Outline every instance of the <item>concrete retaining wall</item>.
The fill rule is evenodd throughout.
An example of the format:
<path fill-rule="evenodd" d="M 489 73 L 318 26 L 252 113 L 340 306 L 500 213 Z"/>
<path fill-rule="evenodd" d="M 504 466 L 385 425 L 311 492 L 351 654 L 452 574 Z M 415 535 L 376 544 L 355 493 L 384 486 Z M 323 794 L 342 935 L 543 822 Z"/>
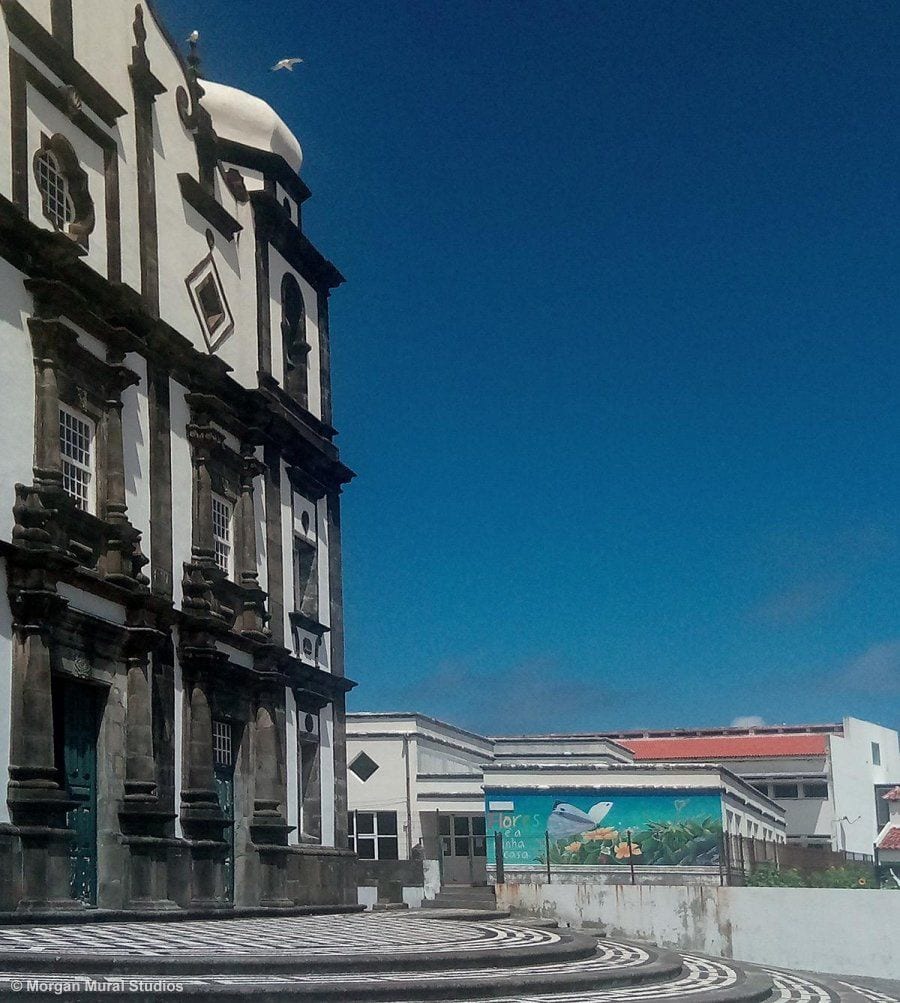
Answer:
<path fill-rule="evenodd" d="M 896 932 L 900 927 L 900 893 L 870 890 L 627 885 L 582 884 L 510 883 L 497 886 L 497 907 L 558 919 L 573 926 L 601 924 L 611 936 L 633 938 L 685 950 L 773 966 L 830 973 L 900 979 L 900 953 L 896 949 Z"/>

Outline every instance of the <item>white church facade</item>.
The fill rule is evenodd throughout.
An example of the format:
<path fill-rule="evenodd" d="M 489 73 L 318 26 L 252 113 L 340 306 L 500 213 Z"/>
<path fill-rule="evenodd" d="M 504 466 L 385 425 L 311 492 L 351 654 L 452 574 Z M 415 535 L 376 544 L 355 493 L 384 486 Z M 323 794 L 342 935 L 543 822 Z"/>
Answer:
<path fill-rule="evenodd" d="M 341 573 L 340 494 L 353 473 L 339 460 L 332 423 L 328 313 L 329 293 L 344 280 L 302 232 L 301 145 L 271 107 L 252 95 L 200 79 L 196 59 L 186 61 L 147 0 L 2 0 L 0 24 L 0 356 L 3 364 L 0 434 L 0 770 L 0 910 L 199 910 L 355 902 L 354 856 L 347 848 L 345 726 Z"/>

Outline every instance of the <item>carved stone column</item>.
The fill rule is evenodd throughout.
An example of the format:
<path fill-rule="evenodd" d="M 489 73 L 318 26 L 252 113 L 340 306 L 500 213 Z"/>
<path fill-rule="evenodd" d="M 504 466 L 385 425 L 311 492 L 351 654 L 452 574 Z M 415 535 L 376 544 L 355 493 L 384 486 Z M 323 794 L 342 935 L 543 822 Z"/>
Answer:
<path fill-rule="evenodd" d="M 187 425 L 187 435 L 192 448 L 192 462 L 194 470 L 192 498 L 192 536 L 191 561 L 185 564 L 183 586 L 183 606 L 185 610 L 199 616 L 214 617 L 218 614 L 218 604 L 210 585 L 222 575 L 215 562 L 215 556 L 212 517 L 212 481 L 210 464 L 216 451 L 221 447 L 224 437 L 205 420 L 205 416 L 200 416 L 199 420 Z"/>
<path fill-rule="evenodd" d="M 275 711 L 275 696 L 265 692 L 260 695 L 255 719 L 255 787 L 254 812 L 251 822 L 251 834 L 260 858 L 260 905 L 271 907 L 283 907 L 292 904 L 286 893 L 287 879 L 287 838 L 292 827 L 288 826 L 281 809 L 286 797 L 284 774 L 284 754 Z"/>
<path fill-rule="evenodd" d="M 123 365 L 124 355 L 119 349 L 109 349 L 106 360 L 109 365 L 108 396 L 104 403 L 106 439 L 106 469 L 102 492 L 101 514 L 112 530 L 107 541 L 104 565 L 105 577 L 118 584 L 133 587 L 137 584 L 145 585 L 146 581 L 140 573 L 140 568 L 147 562 L 140 554 L 139 544 L 140 534 L 131 526 L 127 517 L 124 460 L 124 442 L 122 418 L 123 407 L 122 394 L 125 389 L 139 382 L 139 376 Z M 135 569 L 135 559 L 140 555 L 140 559 Z"/>
<path fill-rule="evenodd" d="M 195 673 L 189 684 L 189 711 L 187 783 L 182 792 L 181 820 L 190 845 L 192 869 L 191 888 L 191 907 L 213 909 L 231 908 L 231 903 L 225 898 L 224 867 L 227 850 L 224 834 L 226 825 L 230 824 L 221 811 L 215 781 L 211 710 L 206 691 L 206 681 L 203 673 Z M 182 664 L 190 661 L 182 652 Z"/>
<path fill-rule="evenodd" d="M 144 910 L 177 909 L 177 905 L 168 898 L 166 883 L 168 852 L 173 841 L 166 836 L 165 827 L 176 816 L 160 808 L 157 789 L 157 772 L 153 744 L 152 681 L 151 655 L 163 639 L 163 634 L 147 626 L 137 626 L 129 631 L 124 654 L 126 669 L 126 724 L 125 735 L 126 767 L 123 806 L 120 816 L 124 842 L 130 852 L 130 862 L 128 890 L 130 908 Z"/>
<path fill-rule="evenodd" d="M 67 827 L 66 811 L 74 805 L 60 785 L 54 750 L 54 724 L 51 667 L 51 626 L 62 614 L 68 603 L 56 593 L 55 583 L 39 570 L 20 568 L 12 563 L 10 599 L 14 620 L 8 801 L 13 822 L 18 829 L 22 847 L 23 896 L 18 905 L 20 911 L 39 911 L 47 909 L 79 909 L 84 905 L 71 897 L 68 849 L 73 835 Z M 16 580 L 39 587 L 30 589 L 15 587 Z"/>
<path fill-rule="evenodd" d="M 255 480 L 265 472 L 265 466 L 257 459 L 252 445 L 243 445 L 242 450 L 242 460 L 240 486 L 241 492 L 238 507 L 240 547 L 237 556 L 238 560 L 237 579 L 243 593 L 235 627 L 245 635 L 261 641 L 271 640 L 266 628 L 268 616 L 265 607 L 266 594 L 259 586 L 257 563 L 256 532 L 256 514 L 254 500 Z"/>
<path fill-rule="evenodd" d="M 33 346 L 36 381 L 36 401 L 34 467 L 35 484 L 38 489 L 53 492 L 62 491 L 62 469 L 59 440 L 59 402 L 58 373 L 63 352 L 78 341 L 74 331 L 57 321 L 30 318 L 28 324 Z"/>

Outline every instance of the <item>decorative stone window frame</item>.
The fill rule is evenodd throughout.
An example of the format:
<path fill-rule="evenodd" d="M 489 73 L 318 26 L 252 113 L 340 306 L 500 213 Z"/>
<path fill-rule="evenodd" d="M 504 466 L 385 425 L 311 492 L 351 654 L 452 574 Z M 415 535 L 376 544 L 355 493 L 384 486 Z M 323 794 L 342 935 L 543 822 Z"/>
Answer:
<path fill-rule="evenodd" d="M 209 352 L 215 352 L 233 332 L 235 327 L 234 319 L 214 257 L 214 238 L 210 230 L 206 236 L 209 252 L 194 268 L 184 280 L 191 303 L 196 315 Z M 215 297 L 220 310 L 213 310 L 211 297 Z"/>
<path fill-rule="evenodd" d="M 18 486 L 20 504 L 33 492 L 39 496 L 48 516 L 47 531 L 54 546 L 74 557 L 79 564 L 103 575 L 108 581 L 132 589 L 147 584 L 140 570 L 146 562 L 139 549 L 140 533 L 132 527 L 127 517 L 122 420 L 122 392 L 139 381 L 138 375 L 124 365 L 124 349 L 116 344 L 108 345 L 105 358 L 99 358 L 79 344 L 76 331 L 58 318 L 33 317 L 27 322 L 34 352 L 36 406 L 33 487 Z M 66 408 L 94 424 L 93 454 L 94 510 L 81 509 L 64 489 L 62 456 L 60 445 L 60 410 Z M 24 513 L 20 507 L 16 520 Z"/>
<path fill-rule="evenodd" d="M 297 278 L 289 271 L 283 274 L 280 290 L 282 359 L 283 365 L 283 386 L 285 391 L 304 408 L 308 407 L 309 387 L 308 357 L 312 347 L 307 337 L 307 314 L 305 301 L 301 286 Z"/>
<path fill-rule="evenodd" d="M 81 166 L 73 146 L 63 134 L 57 133 L 51 137 L 42 132 L 40 147 L 32 157 L 32 169 L 36 186 L 41 197 L 42 213 L 58 232 L 63 232 L 87 251 L 89 234 L 93 231 L 96 222 L 94 204 L 90 194 L 87 174 Z M 51 158 L 66 185 L 66 194 L 72 205 L 73 219 L 61 228 L 50 210 L 47 195 L 41 185 L 39 164 L 43 158 Z"/>
<path fill-rule="evenodd" d="M 214 395 L 191 393 L 187 397 L 191 420 L 187 427 L 193 471 L 191 560 L 184 567 L 184 609 L 200 616 L 213 618 L 254 640 L 269 642 L 265 604 L 266 595 L 259 585 L 257 569 L 255 487 L 265 468 L 255 457 L 256 446 L 247 439 L 256 437 L 256 431 L 228 422 L 231 416 L 227 405 Z M 213 508 L 215 497 L 228 504 L 231 511 L 231 559 L 226 571 L 217 563 Z M 243 441 L 238 451 L 227 444 L 230 434 Z"/>

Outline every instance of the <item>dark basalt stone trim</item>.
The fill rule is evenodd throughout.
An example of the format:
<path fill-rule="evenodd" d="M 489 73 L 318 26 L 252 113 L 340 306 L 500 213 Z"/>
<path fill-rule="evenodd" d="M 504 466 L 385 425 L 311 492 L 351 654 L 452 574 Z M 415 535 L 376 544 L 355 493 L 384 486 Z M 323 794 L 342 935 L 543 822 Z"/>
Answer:
<path fill-rule="evenodd" d="M 195 179 L 189 173 L 183 172 L 178 174 L 178 180 L 183 199 L 221 234 L 230 241 L 242 228 L 241 224 Z"/>
<path fill-rule="evenodd" d="M 345 671 L 344 650 L 344 619 L 342 573 L 342 550 L 340 504 L 340 492 L 332 492 L 327 499 L 327 531 L 330 599 L 331 649 L 331 670 L 334 675 L 343 676 Z"/>
<path fill-rule="evenodd" d="M 250 192 L 250 202 L 253 207 L 258 236 L 267 239 L 294 269 L 315 287 L 335 288 L 345 281 L 344 277 L 332 263 L 326 259 L 292 223 L 275 197 L 264 189 Z"/>
<path fill-rule="evenodd" d="M 320 403 L 322 422 L 330 427 L 333 421 L 330 333 L 329 320 L 329 293 L 327 289 L 317 291 L 317 315 L 319 346 L 319 367 Z"/>
<path fill-rule="evenodd" d="M 276 644 L 280 646 L 284 644 L 284 593 L 282 543 L 281 484 L 281 452 L 272 445 L 266 445 L 264 449 L 264 460 L 265 466 L 264 489 L 266 520 L 265 528 L 266 538 L 267 581 L 266 588 L 270 615 L 269 628 Z"/>
<path fill-rule="evenodd" d="M 72 0 L 51 0 L 51 26 L 52 34 L 63 47 L 72 55 L 74 49 Z"/>
<path fill-rule="evenodd" d="M 255 257 L 257 309 L 258 375 L 260 386 L 268 379 L 277 385 L 271 374 L 272 366 L 271 343 L 271 315 L 269 249 L 268 243 L 256 228 L 255 233 Z"/>
<path fill-rule="evenodd" d="M 173 556 L 171 452 L 170 390 L 168 374 L 158 368 L 147 359 L 149 421 L 149 474 L 151 490 L 150 503 L 150 567 L 152 592 L 171 600 L 173 596 Z"/>
<path fill-rule="evenodd" d="M 147 90 L 138 86 L 134 75 L 132 81 L 135 110 L 135 132 L 138 199 L 138 224 L 140 248 L 141 293 L 152 316 L 156 317 L 159 313 L 158 242 L 153 135 L 153 97 Z"/>
<path fill-rule="evenodd" d="M 104 191 L 107 238 L 107 268 L 109 281 L 120 282 L 121 273 L 120 200 L 119 196 L 118 147 L 114 139 L 97 126 L 87 115 L 73 107 L 65 94 L 43 75 L 38 68 L 12 49 L 9 54 L 11 95 L 13 202 L 28 217 L 29 183 L 29 157 L 27 127 L 27 96 L 26 85 L 30 85 L 55 107 L 69 118 L 76 128 L 102 149 L 104 158 Z"/>
<path fill-rule="evenodd" d="M 220 160 L 250 168 L 259 171 L 266 177 L 267 181 L 276 182 L 300 205 L 311 196 L 311 191 L 286 161 L 280 155 L 231 140 L 217 138 L 217 151 Z M 274 183 L 270 188 L 274 193 Z"/>
<path fill-rule="evenodd" d="M 80 96 L 107 125 L 114 126 L 118 118 L 126 114 L 126 109 L 122 107 L 108 91 L 99 84 L 83 66 L 74 59 L 70 51 L 35 19 L 18 0 L 0 0 L 9 31 L 23 42 L 52 72 L 66 83 L 72 85 Z"/>

